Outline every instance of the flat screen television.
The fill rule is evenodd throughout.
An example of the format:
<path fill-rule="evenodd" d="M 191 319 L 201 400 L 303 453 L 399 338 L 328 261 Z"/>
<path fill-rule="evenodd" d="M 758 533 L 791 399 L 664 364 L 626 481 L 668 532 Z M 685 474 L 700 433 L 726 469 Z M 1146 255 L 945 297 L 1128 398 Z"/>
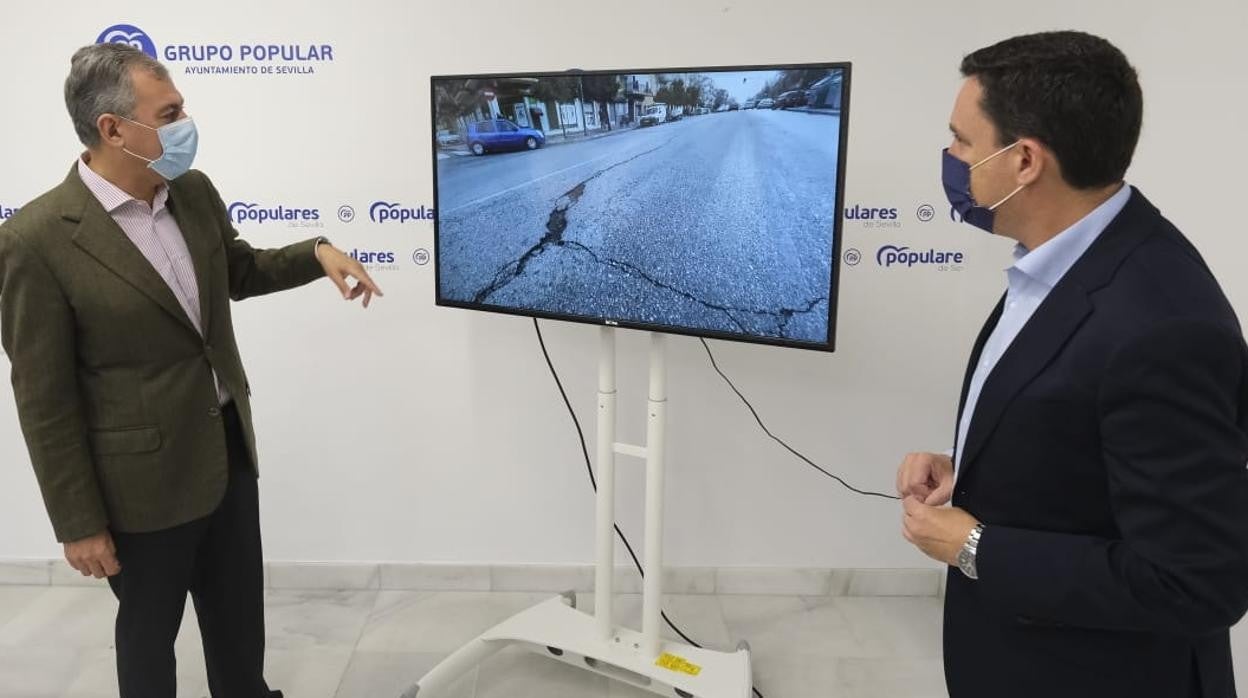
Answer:
<path fill-rule="evenodd" d="M 431 82 L 434 163 L 436 300 L 437 305 L 828 351 L 834 350 L 851 66 L 847 62 L 766 66 L 432 76 Z"/>

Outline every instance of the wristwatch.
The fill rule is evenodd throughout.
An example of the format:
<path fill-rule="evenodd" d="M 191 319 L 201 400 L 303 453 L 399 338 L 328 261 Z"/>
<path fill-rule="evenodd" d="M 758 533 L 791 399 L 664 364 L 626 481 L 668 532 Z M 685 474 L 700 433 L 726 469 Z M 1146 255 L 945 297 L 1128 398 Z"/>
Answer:
<path fill-rule="evenodd" d="M 980 523 L 972 530 L 957 557 L 957 566 L 965 576 L 973 580 L 978 580 L 977 565 L 977 551 L 984 525 Z"/>

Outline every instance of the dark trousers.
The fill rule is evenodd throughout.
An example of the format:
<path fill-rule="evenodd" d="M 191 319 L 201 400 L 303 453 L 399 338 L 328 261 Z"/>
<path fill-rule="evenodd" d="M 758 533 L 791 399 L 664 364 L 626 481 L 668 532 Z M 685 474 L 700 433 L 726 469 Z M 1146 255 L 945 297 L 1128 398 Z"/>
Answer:
<path fill-rule="evenodd" d="M 121 698 L 174 698 L 176 694 L 176 665 L 174 645 L 182 620 L 188 592 L 192 596 L 201 631 L 209 686 L 213 698 L 280 698 L 281 693 L 269 689 L 263 678 L 265 639 L 262 557 L 259 522 L 257 482 L 250 465 L 237 412 L 232 404 L 222 409 L 229 455 L 229 483 L 222 503 L 210 516 L 167 530 L 148 533 L 113 533 L 122 572 L 108 580 L 119 603 L 115 641 Z"/>

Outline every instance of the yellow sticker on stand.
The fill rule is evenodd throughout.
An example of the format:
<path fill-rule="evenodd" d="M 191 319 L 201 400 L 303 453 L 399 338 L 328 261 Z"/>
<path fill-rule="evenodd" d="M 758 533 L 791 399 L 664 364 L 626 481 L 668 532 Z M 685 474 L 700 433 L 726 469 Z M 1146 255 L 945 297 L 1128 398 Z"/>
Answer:
<path fill-rule="evenodd" d="M 656 661 L 656 665 L 672 671 L 684 673 L 695 676 L 699 675 L 701 671 L 701 667 L 692 663 L 685 659 L 669 653 L 663 653 Z"/>

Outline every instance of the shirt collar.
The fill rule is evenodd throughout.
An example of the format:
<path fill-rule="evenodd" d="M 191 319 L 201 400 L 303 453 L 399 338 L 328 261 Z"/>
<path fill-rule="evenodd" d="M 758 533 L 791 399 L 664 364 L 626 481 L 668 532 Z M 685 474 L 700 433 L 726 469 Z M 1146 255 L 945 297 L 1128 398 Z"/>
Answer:
<path fill-rule="evenodd" d="M 88 166 L 89 153 L 84 153 L 78 160 L 77 166 L 79 177 L 101 204 L 107 212 L 111 214 L 132 202 L 141 203 L 146 207 L 146 202 L 139 201 L 93 170 Z M 151 209 L 154 214 L 164 209 L 168 196 L 168 185 L 162 184 L 156 192 Z"/>
<path fill-rule="evenodd" d="M 1015 264 L 1011 271 L 1016 270 L 1028 278 L 1053 289 L 1057 284 L 1099 237 L 1124 208 L 1131 196 L 1131 187 L 1124 184 L 1115 194 L 1083 218 L 1045 243 L 1030 251 L 1020 244 L 1014 250 Z"/>

